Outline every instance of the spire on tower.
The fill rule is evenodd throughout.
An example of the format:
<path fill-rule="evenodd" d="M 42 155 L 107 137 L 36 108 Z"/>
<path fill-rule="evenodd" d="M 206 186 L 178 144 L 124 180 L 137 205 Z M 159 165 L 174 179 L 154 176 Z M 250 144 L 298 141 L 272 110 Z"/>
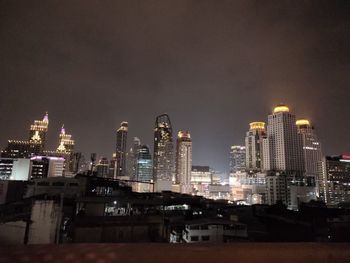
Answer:
<path fill-rule="evenodd" d="M 48 113 L 47 110 L 43 119 L 43 121 L 48 123 L 49 121 L 48 117 Z"/>
<path fill-rule="evenodd" d="M 64 136 L 65 132 L 64 123 L 61 128 L 61 134 L 63 134 Z"/>

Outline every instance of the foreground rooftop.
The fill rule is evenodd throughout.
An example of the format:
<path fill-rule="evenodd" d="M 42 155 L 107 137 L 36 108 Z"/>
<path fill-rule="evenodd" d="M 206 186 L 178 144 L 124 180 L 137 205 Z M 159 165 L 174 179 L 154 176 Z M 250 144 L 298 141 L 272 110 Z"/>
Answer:
<path fill-rule="evenodd" d="M 165 262 L 169 263 L 188 262 L 242 262 L 246 263 L 255 262 L 282 262 L 286 263 L 293 262 L 305 263 L 320 262 L 328 263 L 341 262 L 350 262 L 350 243 L 274 243 L 248 243 L 216 244 L 208 244 L 204 245 L 200 244 L 191 245 L 185 244 L 174 244 L 174 245 L 154 243 L 148 243 L 146 244 L 77 244 L 55 245 L 0 246 L 0 263 L 21 262 L 96 262 L 100 263 L 117 262 Z"/>

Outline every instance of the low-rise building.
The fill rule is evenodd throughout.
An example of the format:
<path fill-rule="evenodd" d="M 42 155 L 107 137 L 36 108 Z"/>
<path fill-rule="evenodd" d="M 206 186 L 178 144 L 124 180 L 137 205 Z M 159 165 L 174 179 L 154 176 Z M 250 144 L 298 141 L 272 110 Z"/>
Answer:
<path fill-rule="evenodd" d="M 186 223 L 185 228 L 182 234 L 182 238 L 183 242 L 187 243 L 210 242 L 230 242 L 238 240 L 246 239 L 248 237 L 247 232 L 247 225 L 227 220 L 213 219 L 199 219 Z"/>

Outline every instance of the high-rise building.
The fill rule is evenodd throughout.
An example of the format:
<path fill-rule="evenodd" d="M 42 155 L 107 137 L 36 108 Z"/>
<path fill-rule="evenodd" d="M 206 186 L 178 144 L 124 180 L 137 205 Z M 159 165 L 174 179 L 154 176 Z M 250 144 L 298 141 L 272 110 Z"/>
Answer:
<path fill-rule="evenodd" d="M 137 176 L 136 174 L 137 172 L 137 159 L 139 148 L 140 150 L 141 143 L 140 139 L 138 137 L 134 137 L 133 140 L 133 144 L 128 153 L 127 158 L 127 174 L 131 180 L 136 180 Z"/>
<path fill-rule="evenodd" d="M 153 175 L 156 186 L 156 191 L 171 191 L 172 182 L 174 171 L 174 160 L 172 131 L 172 127 L 169 116 L 167 114 L 163 114 L 156 117 L 154 132 L 154 146 L 153 171 Z"/>
<path fill-rule="evenodd" d="M 179 131 L 178 133 L 176 153 L 176 183 L 180 185 L 180 193 L 192 193 L 191 182 L 192 159 L 192 142 L 190 134 L 188 131 Z"/>
<path fill-rule="evenodd" d="M 44 120 L 35 120 L 34 123 L 30 127 L 29 137 L 29 141 L 33 143 L 39 143 L 40 145 L 40 152 L 42 152 L 45 150 L 47 134 L 48 130 L 49 121 L 48 117 L 48 113 L 46 113 L 43 119 Z"/>
<path fill-rule="evenodd" d="M 262 171 L 269 171 L 271 166 L 270 163 L 270 149 L 269 140 L 267 136 L 265 137 L 263 137 L 262 142 L 263 153 L 262 160 Z"/>
<path fill-rule="evenodd" d="M 265 178 L 266 178 L 266 204 L 270 205 L 274 205 L 278 202 L 282 202 L 284 205 L 289 206 L 290 204 L 290 184 L 289 179 L 291 178 L 284 173 L 275 172 L 273 172 L 268 174 Z"/>
<path fill-rule="evenodd" d="M 269 142 L 270 160 L 270 170 L 282 171 L 288 174 L 302 175 L 304 172 L 304 166 L 301 136 L 298 134 L 295 115 L 291 114 L 288 107 L 285 105 L 277 105 L 274 109 L 272 114 L 268 116 L 268 124 L 267 133 Z"/>
<path fill-rule="evenodd" d="M 76 174 L 80 172 L 83 172 L 85 168 L 84 165 L 84 157 L 81 152 L 75 152 L 72 154 L 71 163 L 71 168 L 73 173 Z"/>
<path fill-rule="evenodd" d="M 0 158 L 0 180 L 21 180 L 25 181 L 30 179 L 30 165 L 31 167 L 30 159 L 18 158 Z"/>
<path fill-rule="evenodd" d="M 74 147 L 75 143 L 73 139 L 72 140 L 72 135 L 66 133 L 66 131 L 64 127 L 64 125 L 62 125 L 59 136 L 59 141 L 58 146 L 56 152 L 56 156 L 63 157 L 64 157 L 65 160 L 64 165 L 64 174 L 67 175 L 73 175 L 74 173 L 74 162 L 73 158 L 74 152 Z"/>
<path fill-rule="evenodd" d="M 29 158 L 35 155 L 39 155 L 40 154 L 42 149 L 42 145 L 41 142 L 26 141 L 14 140 L 8 140 L 8 144 L 6 148 L 1 152 L 1 157 L 6 158 Z"/>
<path fill-rule="evenodd" d="M 17 140 L 8 140 L 8 145 L 1 153 L 1 157 L 8 158 L 29 158 L 35 155 L 42 154 L 45 148 L 49 121 L 47 112 L 43 119 L 44 120 L 35 120 L 33 125 L 30 126 L 29 137 L 29 141 Z"/>
<path fill-rule="evenodd" d="M 151 182 L 153 179 L 153 168 L 152 157 L 148 146 L 147 145 L 143 145 L 138 148 L 136 156 L 136 175 L 135 180 L 142 182 Z"/>
<path fill-rule="evenodd" d="M 31 158 L 31 179 L 41 178 L 54 177 L 60 177 L 64 175 L 64 164 L 65 160 L 63 157 L 47 156 L 35 156 Z"/>
<path fill-rule="evenodd" d="M 251 122 L 249 131 L 246 134 L 245 140 L 246 156 L 246 166 L 247 170 L 260 171 L 264 170 L 264 155 L 269 153 L 264 152 L 264 138 L 266 141 L 266 137 L 265 122 Z"/>
<path fill-rule="evenodd" d="M 322 165 L 322 170 L 320 176 L 322 183 L 320 189 L 320 196 L 325 202 L 329 206 L 336 206 L 340 203 L 350 202 L 350 155 L 341 155 L 339 156 L 327 156 L 323 158 Z"/>
<path fill-rule="evenodd" d="M 230 173 L 233 173 L 241 171 L 245 171 L 246 167 L 246 150 L 245 146 L 241 146 L 235 145 L 233 146 L 231 146 L 230 157 Z"/>
<path fill-rule="evenodd" d="M 298 127 L 298 132 L 301 136 L 302 140 L 302 146 L 306 176 L 311 176 L 316 178 L 319 173 L 319 169 L 321 166 L 322 159 L 322 155 L 321 144 L 318 139 L 313 126 L 311 126 L 309 120 L 305 119 L 301 119 L 296 121 L 297 129 Z"/>
<path fill-rule="evenodd" d="M 103 157 L 102 157 L 96 165 L 95 167 L 96 171 L 98 177 L 109 177 L 109 162 L 107 158 Z"/>
<path fill-rule="evenodd" d="M 193 192 L 197 194 L 195 195 L 208 196 L 209 194 L 209 187 L 213 182 L 213 172 L 210 168 L 209 166 L 192 166 L 191 175 L 191 185 L 193 188 Z"/>
<path fill-rule="evenodd" d="M 56 151 L 59 153 L 65 153 L 63 154 L 69 153 L 73 153 L 74 149 L 75 142 L 71 139 L 72 135 L 66 133 L 64 126 L 65 125 L 63 125 L 60 131 L 59 138 L 59 145 Z"/>
<path fill-rule="evenodd" d="M 115 173 L 117 177 L 124 176 L 126 175 L 126 160 L 127 152 L 126 147 L 127 143 L 128 127 L 128 122 L 124 121 L 123 121 L 117 131 L 116 138 L 116 169 Z"/>

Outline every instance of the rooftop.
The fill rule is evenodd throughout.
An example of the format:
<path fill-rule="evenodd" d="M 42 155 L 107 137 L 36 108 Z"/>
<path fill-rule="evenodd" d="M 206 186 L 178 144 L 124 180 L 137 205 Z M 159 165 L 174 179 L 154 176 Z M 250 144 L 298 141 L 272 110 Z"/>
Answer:
<path fill-rule="evenodd" d="M 138 262 L 136 263 L 159 262 L 175 263 L 182 262 L 243 262 L 247 263 L 258 262 L 282 262 L 286 263 L 297 262 L 302 263 L 325 262 L 349 262 L 350 256 L 349 243 L 343 243 L 332 244 L 324 243 L 247 243 L 215 244 L 171 244 L 150 243 L 128 244 L 119 244 L 106 243 L 102 244 L 34 245 L 0 247 L 0 262 L 4 263 L 17 262 L 95 262 L 103 263 L 116 262 Z"/>

